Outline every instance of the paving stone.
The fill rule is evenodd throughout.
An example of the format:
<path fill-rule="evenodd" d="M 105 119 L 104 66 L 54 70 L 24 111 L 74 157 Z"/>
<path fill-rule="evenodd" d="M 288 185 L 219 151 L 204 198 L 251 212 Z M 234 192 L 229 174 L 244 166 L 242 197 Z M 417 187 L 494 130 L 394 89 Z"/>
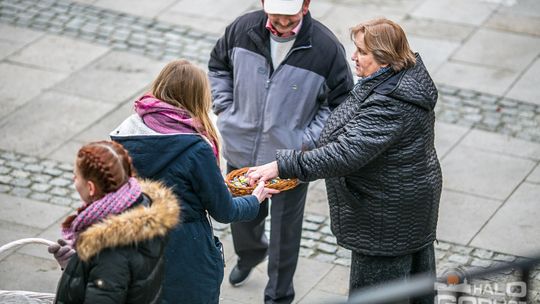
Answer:
<path fill-rule="evenodd" d="M 52 178 L 50 175 L 42 174 L 32 174 L 30 177 L 31 180 L 38 183 L 46 183 Z"/>
<path fill-rule="evenodd" d="M 13 161 L 18 159 L 18 158 L 17 154 L 11 152 L 3 151 L 2 151 L 1 155 L 0 155 L 3 159 Z"/>
<path fill-rule="evenodd" d="M 11 194 L 17 197 L 19 197 L 23 198 L 28 196 L 31 192 L 32 191 L 27 188 L 15 187 L 13 187 L 10 193 Z"/>
<path fill-rule="evenodd" d="M 527 173 L 531 171 L 535 164 L 534 162 L 519 158 L 483 151 L 462 146 L 458 146 L 448 154 L 442 162 L 444 180 L 446 189 L 456 190 L 499 200 L 506 199 L 521 182 L 525 177 Z"/>
<path fill-rule="evenodd" d="M 30 156 L 23 156 L 25 157 L 21 157 L 20 160 L 21 162 L 30 163 L 37 163 L 39 161 L 38 158 Z"/>
<path fill-rule="evenodd" d="M 538 197 L 540 197 L 540 185 L 529 183 L 522 183 L 512 194 L 511 196 L 484 227 L 475 237 L 472 241 L 470 245 L 477 247 L 513 255 L 517 256 L 530 257 L 533 253 L 537 251 L 537 243 L 530 240 L 535 240 L 540 233 L 540 227 L 537 223 L 537 220 L 540 216 L 540 210 L 538 207 Z M 499 260 L 497 254 L 494 259 Z"/>
<path fill-rule="evenodd" d="M 51 188 L 51 185 L 47 184 L 46 184 L 40 183 L 42 184 L 33 184 L 31 188 L 31 190 L 38 192 L 45 192 Z"/>
<path fill-rule="evenodd" d="M 160 70 L 162 66 L 160 62 L 137 55 L 123 52 L 113 51 L 102 57 L 83 70 L 73 74 L 55 88 L 63 91 L 92 99 L 99 95 L 99 99 L 113 105 L 117 105 L 132 97 L 133 93 L 141 90 L 153 80 Z M 113 109 L 110 107 L 106 109 L 95 109 L 89 113 L 105 113 Z M 94 83 L 95 85 L 89 87 L 87 83 Z"/>
<path fill-rule="evenodd" d="M 48 259 L 43 259 L 16 253 L 11 255 L 4 260 L 0 262 L 0 278 L 10 278 L 6 280 L 2 279 L 2 288 L 6 290 L 23 290 L 39 292 L 55 293 L 57 283 L 62 273 L 56 261 Z"/>
<path fill-rule="evenodd" d="M 40 172 L 45 169 L 44 168 L 42 165 L 36 164 L 29 164 L 31 165 L 26 165 L 24 168 L 24 170 L 34 173 Z"/>
<path fill-rule="evenodd" d="M 61 197 L 67 196 L 68 192 L 65 188 L 55 187 L 53 189 L 48 192 L 52 195 L 58 196 L 62 196 Z"/>
<path fill-rule="evenodd" d="M 301 247 L 299 251 L 299 256 L 302 257 L 310 258 L 311 257 L 314 255 L 315 255 L 315 250 L 311 249 L 312 248 L 307 248 Z"/>
<path fill-rule="evenodd" d="M 343 258 L 338 258 L 333 262 L 336 264 L 348 267 L 350 267 L 351 263 L 351 259 Z"/>
<path fill-rule="evenodd" d="M 436 260 L 440 260 L 446 257 L 447 252 L 441 251 L 436 251 L 435 254 L 435 258 Z"/>
<path fill-rule="evenodd" d="M 417 18 L 413 16 L 408 16 L 410 17 L 400 22 L 400 24 L 408 35 L 413 34 L 420 36 L 424 36 L 432 38 L 438 38 L 443 37 L 451 41 L 460 42 L 470 35 L 474 28 L 473 26 L 440 20 L 436 20 L 429 18 Z"/>
<path fill-rule="evenodd" d="M 16 178 L 27 178 L 30 174 L 31 173 L 21 170 L 14 170 L 9 174 L 12 176 Z"/>
<path fill-rule="evenodd" d="M 13 179 L 14 178 L 8 175 L 0 175 L 0 184 L 11 184 L 11 182 Z"/>
<path fill-rule="evenodd" d="M 51 203 L 57 205 L 65 206 L 69 206 L 73 203 L 71 199 L 65 197 L 57 196 L 52 196 L 49 201 Z"/>
<path fill-rule="evenodd" d="M 334 255 L 322 253 L 318 253 L 314 258 L 316 260 L 325 263 L 332 263 L 336 258 Z"/>
<path fill-rule="evenodd" d="M 492 264 L 492 262 L 488 260 L 483 260 L 474 258 L 471 263 L 471 266 L 477 267 L 486 268 L 490 267 Z"/>
<path fill-rule="evenodd" d="M 335 245 L 337 242 L 337 238 L 336 240 L 335 236 L 326 236 L 322 238 L 322 242 L 323 241 L 329 244 Z"/>
<path fill-rule="evenodd" d="M 8 161 L 7 163 L 6 161 L 6 166 L 8 166 L 15 169 L 19 169 L 23 168 L 25 164 L 19 161 Z"/>
<path fill-rule="evenodd" d="M 441 196 L 439 211 L 439 217 L 437 230 L 437 234 L 439 239 L 464 245 L 468 244 L 484 225 L 493 215 L 493 214 L 503 202 L 500 200 L 489 199 L 454 191 L 448 189 L 444 189 Z M 434 246 L 441 250 L 450 250 L 459 252 L 459 249 L 455 250 L 451 245 L 447 243 L 440 242 Z M 456 249 L 464 247 L 456 245 Z"/>
<path fill-rule="evenodd" d="M 9 204 L 2 204 L 3 208 L 3 212 L 0 215 L 0 220 L 17 223 L 38 228 L 45 228 L 49 226 L 67 213 L 71 209 L 64 207 L 54 206 L 47 203 L 43 203 L 23 198 L 9 196 L 4 194 L 0 194 L 0 202 L 9 202 Z M 32 208 L 25 208 L 31 204 Z"/>
<path fill-rule="evenodd" d="M 465 255 L 459 254 L 453 254 L 449 256 L 448 261 L 459 264 L 460 265 L 467 265 L 470 259 L 470 257 Z"/>
<path fill-rule="evenodd" d="M 332 235 L 332 233 L 330 227 L 331 226 L 323 226 L 320 230 L 321 233 L 324 234 L 328 235 Z"/>
<path fill-rule="evenodd" d="M 532 37 L 505 32 L 486 29 L 480 29 L 453 55 L 453 59 L 471 63 L 487 65 L 495 67 L 518 70 L 525 68 L 540 52 L 540 38 Z M 507 42 L 509 47 L 505 47 L 499 43 L 501 41 Z"/>
<path fill-rule="evenodd" d="M 338 246 L 325 243 L 319 243 L 317 247 L 318 250 L 325 253 L 332 254 L 336 253 L 337 249 L 337 247 Z"/>
<path fill-rule="evenodd" d="M 61 177 L 67 180 L 70 180 L 72 184 L 73 183 L 74 175 L 72 172 L 64 172 Z"/>
<path fill-rule="evenodd" d="M 517 72 L 504 68 L 494 67 L 488 66 L 472 65 L 469 63 L 463 63 L 456 61 L 449 61 L 441 66 L 433 75 L 434 80 L 439 83 L 472 90 L 476 90 L 496 95 L 503 95 L 512 85 L 519 75 Z"/>
<path fill-rule="evenodd" d="M 309 222 L 303 222 L 303 224 L 302 228 L 309 231 L 317 231 L 319 229 L 320 225 L 315 223 Z"/>
<path fill-rule="evenodd" d="M 349 259 L 351 258 L 351 251 L 349 250 L 338 246 L 338 249 L 336 253 L 336 256 L 340 258 Z"/>
<path fill-rule="evenodd" d="M 12 169 L 7 167 L 1 166 L 0 169 L 0 174 L 5 175 L 6 175 L 10 172 L 11 172 Z"/>
<path fill-rule="evenodd" d="M 482 94 L 477 97 L 480 102 L 482 103 L 494 105 L 498 100 L 500 100 L 500 97 L 498 96 L 486 94 Z"/>
<path fill-rule="evenodd" d="M 350 263 L 350 259 L 338 259 L 339 262 L 345 264 L 349 261 L 348 265 L 336 266 L 331 269 L 324 277 L 314 288 L 320 290 L 334 293 L 344 295 L 348 295 L 349 277 L 350 270 L 349 269 Z"/>
<path fill-rule="evenodd" d="M 60 170 L 53 168 L 45 168 L 47 169 L 43 170 L 43 173 L 53 176 L 60 176 L 63 172 Z"/>
<path fill-rule="evenodd" d="M 497 7 L 497 5 L 493 3 L 483 2 L 474 2 L 463 0 L 439 0 L 437 1 L 425 1 L 414 10 L 411 14 L 414 17 L 440 20 L 464 24 L 476 25 L 477 26 L 482 24 L 491 14 Z"/>
<path fill-rule="evenodd" d="M 465 146 L 481 148 L 495 152 L 518 156 L 520 157 L 531 158 L 536 160 L 540 160 L 540 143 L 533 143 L 494 133 L 477 130 L 473 130 L 463 139 L 462 144 Z"/>
<path fill-rule="evenodd" d="M 474 249 L 472 255 L 479 258 L 487 260 L 492 258 L 494 254 L 492 251 L 490 251 L 482 249 Z"/>
<path fill-rule="evenodd" d="M 319 240 L 321 238 L 321 234 L 319 232 L 305 231 L 306 230 L 302 231 L 302 237 L 314 240 Z"/>
<path fill-rule="evenodd" d="M 54 178 L 48 183 L 54 186 L 64 187 L 69 185 L 73 182 L 72 181 L 64 178 Z"/>
<path fill-rule="evenodd" d="M 7 185 L 0 184 L 0 193 L 7 193 L 11 191 L 12 187 Z M 1 179 L 1 175 L 0 177 Z"/>
<path fill-rule="evenodd" d="M 527 181 L 531 182 L 540 183 L 540 166 L 537 166 L 533 171 L 527 178 Z"/>
<path fill-rule="evenodd" d="M 26 178 L 16 178 L 11 181 L 11 183 L 12 185 L 18 187 L 27 187 L 32 183 L 31 180 L 30 180 Z"/>
<path fill-rule="evenodd" d="M 520 78 L 517 82 L 511 89 L 506 96 L 520 100 L 540 105 L 540 90 L 538 89 L 540 86 L 540 60 L 536 60 L 532 65 Z"/>
<path fill-rule="evenodd" d="M 300 243 L 301 247 L 315 249 L 317 248 L 317 243 L 312 239 L 306 239 L 302 238 Z"/>
<path fill-rule="evenodd" d="M 304 217 L 304 218 L 306 221 L 318 224 L 323 224 L 327 217 L 319 215 L 315 214 L 306 214 Z"/>
<path fill-rule="evenodd" d="M 50 194 L 37 192 L 38 193 L 34 193 L 30 194 L 29 198 L 35 200 L 43 202 L 47 202 L 51 199 L 51 195 Z"/>
<path fill-rule="evenodd" d="M 42 94 L 36 99 L 32 101 L 32 105 L 20 109 L 13 115 L 7 118 L 4 127 L 0 129 L 0 135 L 5 139 L 2 145 L 12 150 L 19 151 L 35 155 L 41 155 L 50 153 L 64 142 L 66 137 L 71 137 L 84 129 L 104 114 L 114 107 L 110 104 L 96 101 L 54 91 L 49 91 Z M 39 130 L 22 127 L 31 124 L 36 121 L 41 121 Z M 70 113 L 70 115 L 64 115 L 61 119 L 57 119 L 53 121 L 49 118 L 54 116 L 58 112 Z M 51 104 L 56 105 L 51 108 Z"/>
<path fill-rule="evenodd" d="M 451 249 L 451 251 L 464 255 L 470 255 L 474 248 L 462 246 L 456 245 L 454 245 Z"/>

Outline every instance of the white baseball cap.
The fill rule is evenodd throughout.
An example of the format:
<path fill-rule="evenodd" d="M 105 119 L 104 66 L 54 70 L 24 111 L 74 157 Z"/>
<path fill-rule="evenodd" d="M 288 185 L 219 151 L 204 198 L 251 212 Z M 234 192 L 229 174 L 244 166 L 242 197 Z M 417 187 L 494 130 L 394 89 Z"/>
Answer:
<path fill-rule="evenodd" d="M 295 15 L 299 13 L 302 7 L 303 0 L 264 0 L 264 11 L 269 14 L 291 15 Z"/>

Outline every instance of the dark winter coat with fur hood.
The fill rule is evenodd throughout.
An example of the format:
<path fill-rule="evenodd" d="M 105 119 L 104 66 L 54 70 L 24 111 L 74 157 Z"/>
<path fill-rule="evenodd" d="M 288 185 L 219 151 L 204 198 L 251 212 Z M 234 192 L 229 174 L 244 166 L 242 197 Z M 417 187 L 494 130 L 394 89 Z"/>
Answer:
<path fill-rule="evenodd" d="M 101 222 L 91 226 L 80 235 L 77 240 L 77 254 L 71 258 L 59 282 L 56 303 L 160 303 L 161 289 L 164 271 L 164 251 L 167 233 L 178 223 L 179 215 L 179 205 L 177 200 L 170 190 L 157 182 L 140 181 L 143 193 L 133 206 L 121 214 L 112 216 Z"/>

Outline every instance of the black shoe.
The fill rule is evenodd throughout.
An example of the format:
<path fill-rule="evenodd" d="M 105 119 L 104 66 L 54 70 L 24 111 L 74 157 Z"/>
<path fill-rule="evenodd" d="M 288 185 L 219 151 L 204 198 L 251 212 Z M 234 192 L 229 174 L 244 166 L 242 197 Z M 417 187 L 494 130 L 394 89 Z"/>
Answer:
<path fill-rule="evenodd" d="M 238 267 L 238 263 L 233 269 L 230 274 L 229 277 L 229 281 L 231 285 L 236 286 L 234 287 L 240 286 L 247 281 L 248 278 L 252 270 L 252 268 L 250 268 L 246 270 L 242 270 Z"/>

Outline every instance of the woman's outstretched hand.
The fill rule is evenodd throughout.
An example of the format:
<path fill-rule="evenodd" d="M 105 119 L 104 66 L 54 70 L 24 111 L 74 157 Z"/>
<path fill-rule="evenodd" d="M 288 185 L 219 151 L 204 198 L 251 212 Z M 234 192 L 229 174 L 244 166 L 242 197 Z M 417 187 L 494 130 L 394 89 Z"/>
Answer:
<path fill-rule="evenodd" d="M 260 181 L 265 182 L 274 178 L 278 177 L 279 172 L 278 171 L 277 161 L 276 161 L 263 165 L 249 168 L 247 172 L 248 183 L 252 186 Z"/>
<path fill-rule="evenodd" d="M 267 188 L 266 189 L 265 184 L 262 180 L 258 183 L 257 187 L 253 190 L 252 195 L 255 195 L 260 203 L 262 203 L 265 199 L 270 198 L 271 198 L 273 194 L 277 194 L 281 191 L 275 189 Z"/>

